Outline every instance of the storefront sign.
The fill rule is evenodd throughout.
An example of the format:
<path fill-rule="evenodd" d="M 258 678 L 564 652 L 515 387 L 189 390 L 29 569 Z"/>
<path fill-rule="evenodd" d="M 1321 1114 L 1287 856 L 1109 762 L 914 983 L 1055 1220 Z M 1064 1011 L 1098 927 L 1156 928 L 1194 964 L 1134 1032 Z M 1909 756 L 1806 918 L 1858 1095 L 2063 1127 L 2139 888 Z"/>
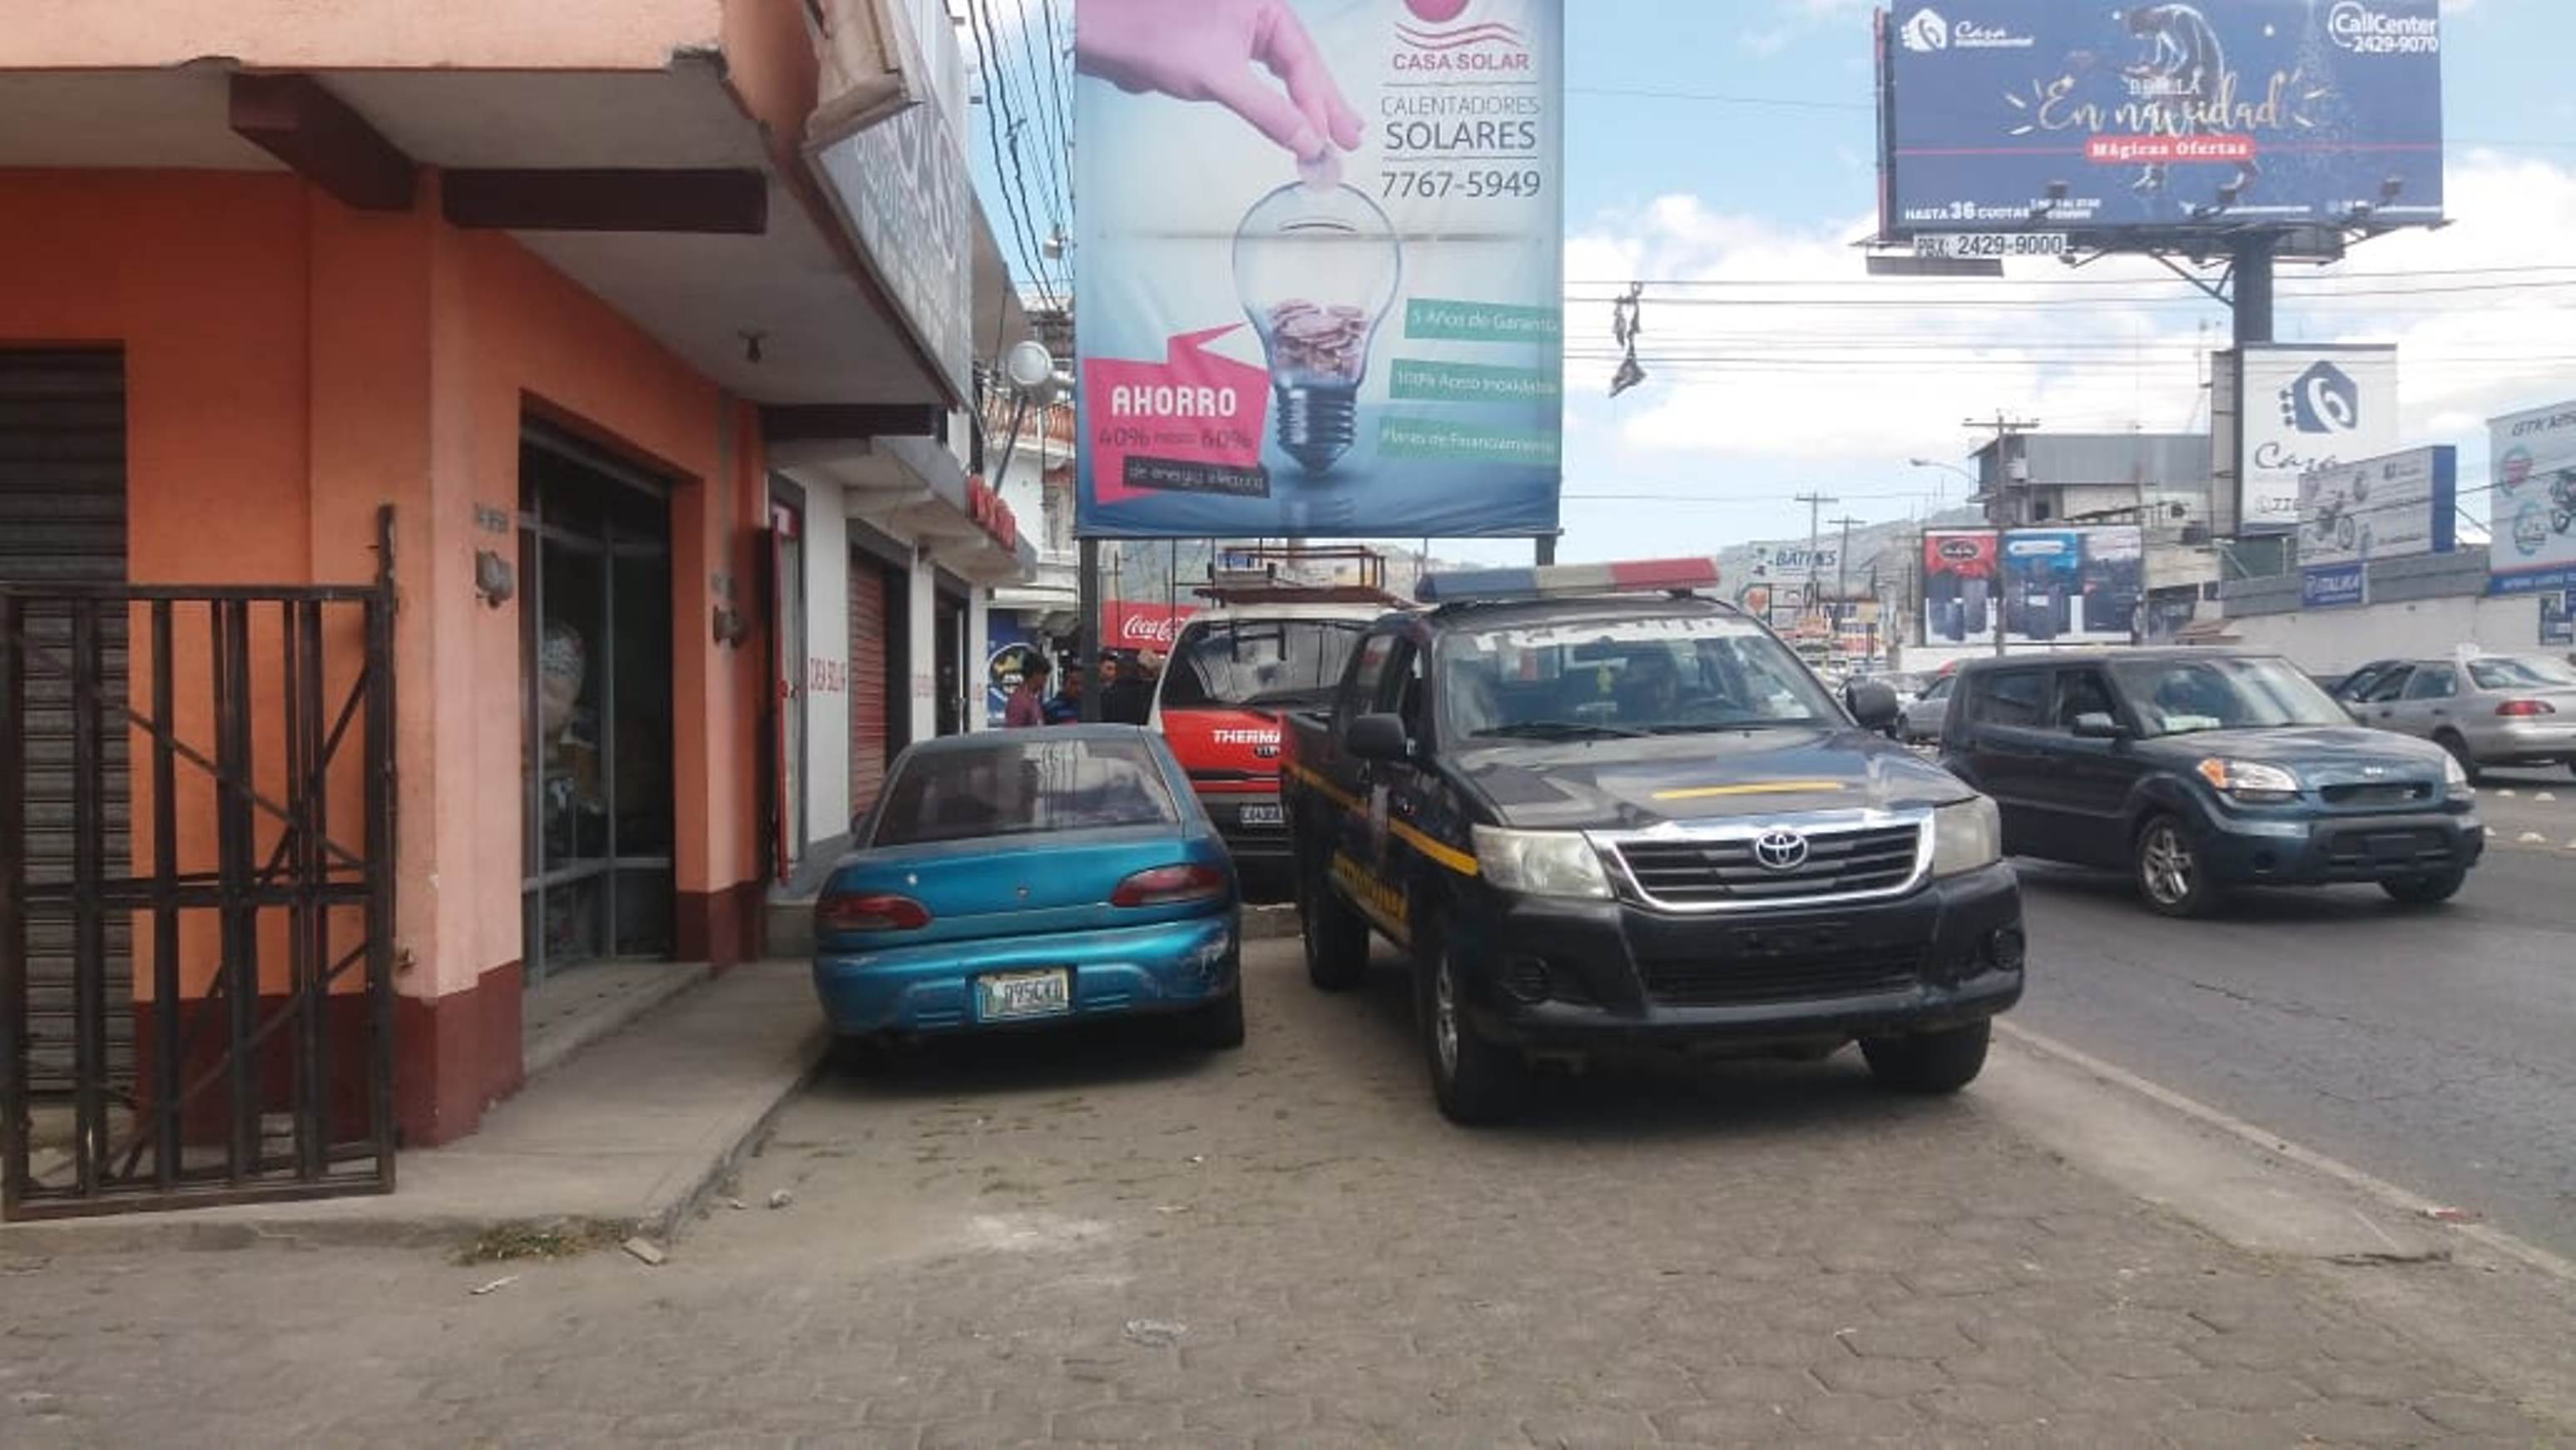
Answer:
<path fill-rule="evenodd" d="M 1272 0 L 1248 46 L 1234 6 L 1086 0 L 1076 9 L 1079 376 L 1078 530 L 1094 537 L 1445 537 L 1548 534 L 1558 526 L 1562 401 L 1562 0 Z M 1181 95 L 1230 97 L 1234 105 L 1176 100 Z"/>
<path fill-rule="evenodd" d="M 1151 648 L 1168 654 L 1181 627 L 1196 610 L 1190 606 L 1110 600 L 1102 603 L 1102 645 L 1108 648 L 1137 650 Z"/>
<path fill-rule="evenodd" d="M 942 106 L 935 99 L 911 105 L 880 121 L 821 145 L 813 156 L 833 201 L 860 244 L 863 260 L 903 314 L 901 319 L 951 389 L 951 402 L 963 407 L 973 395 L 971 325 L 971 194 L 961 143 Z"/>
<path fill-rule="evenodd" d="M 969 512 L 971 520 L 1005 551 L 1016 551 L 1019 540 L 1015 513 L 998 492 L 978 476 L 970 476 L 967 483 Z"/>
<path fill-rule="evenodd" d="M 2367 564 L 2356 561 L 2323 566 L 2307 567 L 2301 570 L 2301 607 L 2310 609 L 2359 605 L 2367 602 Z"/>
<path fill-rule="evenodd" d="M 2576 588 L 2560 594 L 2544 595 L 2540 601 L 2539 643 L 2545 646 L 2563 646 L 2576 645 Z"/>
<path fill-rule="evenodd" d="M 2491 595 L 2576 589 L 2576 402 L 2503 416 L 2491 422 Z"/>

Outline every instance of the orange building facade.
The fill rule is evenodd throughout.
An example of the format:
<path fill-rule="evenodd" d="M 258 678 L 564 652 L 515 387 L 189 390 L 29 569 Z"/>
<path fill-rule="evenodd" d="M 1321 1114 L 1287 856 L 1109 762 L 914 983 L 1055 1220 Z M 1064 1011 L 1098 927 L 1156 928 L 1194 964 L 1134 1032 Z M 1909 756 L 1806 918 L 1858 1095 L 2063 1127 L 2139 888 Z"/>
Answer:
<path fill-rule="evenodd" d="M 789 744 L 781 706 L 879 642 L 837 635 L 838 661 L 812 654 L 805 619 L 845 613 L 847 559 L 780 577 L 781 541 L 873 539 L 879 553 L 972 594 L 1021 568 L 1023 551 L 957 498 L 871 457 L 968 461 L 970 399 L 922 300 L 900 295 L 814 156 L 818 104 L 850 135 L 938 98 L 901 4 L 736 0 L 426 6 L 141 3 L 107 7 L 38 2 L 0 43 L 0 489 L 88 490 L 122 535 L 26 527 L 0 549 L 0 584 L 81 564 L 141 585 L 359 585 L 377 577 L 379 513 L 390 509 L 395 750 L 394 1110 L 405 1144 L 451 1141 L 522 1081 L 522 997 L 531 978 L 624 959 L 732 964 L 761 955 L 766 894 L 829 829 L 801 829 L 791 850 L 779 822 L 847 811 L 853 726 L 847 710 Z M 123 443 L 69 469 L 61 390 L 5 380 L 67 375 L 101 378 L 77 402 L 86 428 Z M 1011 336 L 1007 286 L 986 286 L 987 339 Z M 994 251 L 970 203 L 958 257 Z M 815 759 L 833 762 L 839 801 L 810 791 Z M 148 943 L 136 946 L 137 1006 L 149 995 Z"/>

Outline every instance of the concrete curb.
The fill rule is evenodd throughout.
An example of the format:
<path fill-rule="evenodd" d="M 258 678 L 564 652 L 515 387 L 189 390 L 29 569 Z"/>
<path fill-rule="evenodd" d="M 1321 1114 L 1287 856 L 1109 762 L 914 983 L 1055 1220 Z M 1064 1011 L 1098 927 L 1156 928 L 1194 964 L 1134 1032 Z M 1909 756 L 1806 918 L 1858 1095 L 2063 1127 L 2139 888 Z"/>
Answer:
<path fill-rule="evenodd" d="M 650 1205 L 634 1226 L 636 1232 L 665 1243 L 676 1240 L 711 1200 L 717 1187 L 734 1174 L 743 1159 L 765 1140 L 790 1101 L 815 1080 L 829 1062 L 830 1033 L 818 1022 L 803 1048 L 807 1064 L 764 1105 L 742 1115 L 726 1131 L 721 1148 L 711 1157 L 704 1172 L 660 1205 Z"/>

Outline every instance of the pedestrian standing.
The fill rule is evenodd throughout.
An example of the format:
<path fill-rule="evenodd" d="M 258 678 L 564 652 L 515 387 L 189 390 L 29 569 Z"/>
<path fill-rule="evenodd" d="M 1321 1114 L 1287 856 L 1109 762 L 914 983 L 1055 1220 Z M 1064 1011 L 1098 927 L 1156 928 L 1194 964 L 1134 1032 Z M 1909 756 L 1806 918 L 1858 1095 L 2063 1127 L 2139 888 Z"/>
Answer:
<path fill-rule="evenodd" d="M 1052 666 L 1043 654 L 1033 652 L 1022 671 L 1020 680 L 1007 701 L 1004 722 L 1006 728 L 1036 727 L 1046 723 L 1047 691 Z"/>
<path fill-rule="evenodd" d="M 1071 664 L 1065 669 L 1059 691 L 1047 704 L 1044 711 L 1044 723 L 1051 725 L 1080 723 L 1083 692 L 1083 674 L 1079 664 Z"/>

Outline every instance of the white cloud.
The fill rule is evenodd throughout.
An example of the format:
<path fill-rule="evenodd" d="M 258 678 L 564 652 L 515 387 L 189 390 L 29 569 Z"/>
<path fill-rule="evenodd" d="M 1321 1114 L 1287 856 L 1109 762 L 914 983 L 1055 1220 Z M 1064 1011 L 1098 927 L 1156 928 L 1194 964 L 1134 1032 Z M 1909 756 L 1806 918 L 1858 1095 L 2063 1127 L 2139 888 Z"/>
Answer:
<path fill-rule="evenodd" d="M 1953 457 L 1971 437 L 1961 420 L 2004 410 L 2068 432 L 2205 428 L 2204 354 L 2227 337 L 2225 310 L 2194 299 L 2147 259 L 2108 260 L 2071 272 L 2044 263 L 2017 263 L 2005 281 L 1866 281 L 1855 241 L 1872 230 L 1866 221 L 1803 229 L 1717 210 L 1694 196 L 1671 195 L 1570 240 L 1569 386 L 1575 411 L 1603 422 L 1575 447 L 1577 477 L 1648 470 L 1682 476 L 1753 466 L 1772 475 L 1896 468 L 1907 456 Z M 2483 456 L 2483 418 L 2576 392 L 2576 288 L 2498 290 L 2533 278 L 2481 269 L 2569 266 L 2564 238 L 2576 234 L 2576 169 L 2474 151 L 2454 160 L 2446 200 L 2458 224 L 2371 241 L 2335 269 L 2283 268 L 2276 334 L 2285 340 L 2397 342 L 2409 439 L 2461 443 L 2467 456 Z M 1640 355 L 1651 381 L 1614 405 L 1601 401 L 1610 372 L 1608 283 L 1654 278 L 1645 295 Z"/>

